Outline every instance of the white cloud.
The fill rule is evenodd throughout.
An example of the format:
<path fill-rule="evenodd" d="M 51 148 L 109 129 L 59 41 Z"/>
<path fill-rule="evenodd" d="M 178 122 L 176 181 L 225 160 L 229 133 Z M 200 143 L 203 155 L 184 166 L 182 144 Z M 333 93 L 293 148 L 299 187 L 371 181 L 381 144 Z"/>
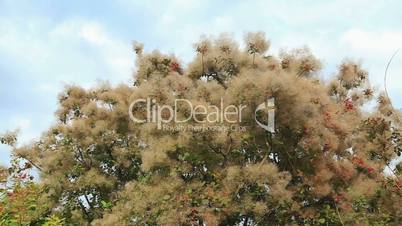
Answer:
<path fill-rule="evenodd" d="M 104 33 L 101 28 L 98 24 L 90 23 L 88 24 L 84 24 L 81 28 L 81 36 L 86 40 L 91 43 L 99 45 L 104 45 L 110 43 L 110 41 L 106 35 Z"/>
<path fill-rule="evenodd" d="M 131 71 L 133 67 L 133 55 L 131 49 L 131 43 L 125 43 L 109 34 L 102 25 L 96 22 L 77 19 L 71 19 L 55 27 L 49 34 L 56 39 L 61 39 L 67 42 L 78 41 L 78 42 L 82 40 L 91 46 L 96 49 L 94 57 L 100 57 L 104 64 L 103 66 L 109 67 L 113 76 L 112 80 L 117 78 L 121 81 L 125 81 L 131 78 Z"/>
<path fill-rule="evenodd" d="M 96 84 L 98 80 L 109 80 L 113 84 L 125 81 L 131 78 L 134 54 L 131 53 L 131 43 L 125 43 L 108 32 L 103 25 L 97 22 L 76 18 L 66 20 L 58 24 L 52 25 L 33 20 L 25 24 L 11 19 L 4 19 L 0 18 L 0 57 L 6 57 L 10 63 L 8 68 L 13 70 L 11 74 L 1 74 L 1 82 L 16 81 L 22 84 L 29 82 L 28 86 L 21 91 L 26 97 L 15 101 L 16 110 L 10 115 L 0 115 L 4 118 L 0 123 L 2 130 L 12 130 L 20 127 L 20 143 L 26 143 L 39 136 L 42 131 L 48 127 L 53 120 L 53 113 L 56 109 L 56 103 L 57 93 L 61 91 L 63 84 L 69 84 L 73 83 L 87 87 Z M 44 106 L 34 106 L 40 110 L 33 112 L 29 109 L 33 102 Z M 41 98 L 48 96 L 47 101 L 53 101 L 44 103 Z M 17 89 L 20 87 L 12 87 Z"/>
<path fill-rule="evenodd" d="M 369 31 L 358 29 L 351 29 L 344 34 L 341 38 L 342 43 L 346 44 L 354 50 L 357 51 L 375 56 L 376 54 L 387 55 L 401 47 L 402 47 L 402 32 L 394 31 Z"/>
<path fill-rule="evenodd" d="M 29 63 L 36 64 L 45 62 L 49 58 L 50 54 L 48 50 L 42 42 L 40 34 L 41 32 L 39 25 L 34 22 L 28 22 L 27 24 L 21 25 L 20 23 L 11 21 L 4 20 L 0 20 L 0 54 L 4 55 L 3 54 L 20 59 L 21 61 L 20 63 L 24 62 Z"/>
<path fill-rule="evenodd" d="M 54 27 L 49 33 L 50 38 L 57 39 L 64 39 L 62 40 L 70 39 L 70 41 L 84 41 L 94 45 L 102 46 L 107 45 L 112 45 L 119 41 L 114 40 L 105 32 L 103 27 L 99 23 L 91 21 L 87 21 L 82 19 L 71 19 L 63 22 Z"/>
<path fill-rule="evenodd" d="M 18 138 L 19 142 L 24 143 L 28 142 L 34 139 L 36 136 L 35 132 L 32 127 L 32 120 L 29 118 L 25 116 L 17 115 L 18 116 L 13 116 L 9 121 L 7 125 L 4 125 L 6 126 L 8 131 L 12 131 L 16 129 L 20 130 L 19 131 L 19 136 Z"/>
<path fill-rule="evenodd" d="M 35 73 L 36 79 L 51 80 L 55 82 L 60 81 L 84 82 L 93 81 L 97 79 L 107 79 L 113 82 L 120 82 L 130 79 L 133 66 L 133 55 L 131 51 L 131 43 L 125 43 L 118 38 L 111 35 L 107 31 L 101 24 L 95 21 L 88 21 L 83 19 L 75 18 L 66 20 L 54 26 L 49 26 L 38 21 L 32 21 L 27 24 L 22 24 L 14 21 L 0 20 L 0 55 L 7 56 L 13 58 L 21 65 L 30 70 L 32 76 Z"/>

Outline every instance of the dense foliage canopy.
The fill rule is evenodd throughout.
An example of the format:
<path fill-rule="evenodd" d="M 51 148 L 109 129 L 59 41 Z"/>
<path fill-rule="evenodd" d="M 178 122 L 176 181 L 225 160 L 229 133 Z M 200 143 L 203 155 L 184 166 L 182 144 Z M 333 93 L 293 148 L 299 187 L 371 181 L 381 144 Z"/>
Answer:
<path fill-rule="evenodd" d="M 321 62 L 306 48 L 284 51 L 278 56 L 269 55 L 270 44 L 263 33 L 248 33 L 242 49 L 228 36 L 222 35 L 215 39 L 204 38 L 195 44 L 195 57 L 185 66 L 173 55 L 167 55 L 158 51 L 144 52 L 142 44 L 134 43 L 134 50 L 137 54 L 134 84 L 109 85 L 104 83 L 89 90 L 72 84 L 60 94 L 57 121 L 38 141 L 26 146 L 16 147 L 14 134 L 3 135 L 1 142 L 13 145 L 13 167 L 0 171 L 6 188 L 1 191 L 0 224 L 9 225 L 45 224 L 50 225 L 70 224 L 79 225 L 402 225 L 402 188 L 400 168 L 388 165 L 402 152 L 401 122 L 386 96 L 375 92 L 368 82 L 368 73 L 356 62 L 347 59 L 339 65 L 339 70 L 328 80 L 321 79 Z M 257 126 L 254 121 L 254 111 L 246 109 L 239 124 L 247 130 L 231 130 L 169 131 L 158 129 L 156 123 L 135 123 L 130 120 L 128 108 L 133 100 L 150 97 L 159 103 L 173 106 L 176 98 L 186 99 L 195 104 L 220 106 L 221 100 L 226 105 L 248 104 L 253 109 L 269 97 L 275 97 L 275 133 L 271 133 Z M 27 172 L 33 168 L 40 174 L 40 180 L 34 183 Z M 362 107 L 371 100 L 377 100 L 377 106 L 366 113 Z M 183 116 L 189 113 L 182 107 L 177 113 Z M 184 125 L 196 125 L 201 123 L 191 120 Z M 135 108 L 133 113 L 140 115 L 146 113 Z"/>

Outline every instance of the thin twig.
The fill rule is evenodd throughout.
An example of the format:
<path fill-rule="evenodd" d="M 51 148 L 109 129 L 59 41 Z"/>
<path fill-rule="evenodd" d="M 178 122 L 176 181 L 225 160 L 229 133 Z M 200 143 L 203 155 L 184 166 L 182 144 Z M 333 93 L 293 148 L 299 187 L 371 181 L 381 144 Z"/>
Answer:
<path fill-rule="evenodd" d="M 43 169 L 32 161 L 30 159 L 24 158 L 25 160 L 29 162 L 29 163 L 40 171 L 43 172 Z"/>
<path fill-rule="evenodd" d="M 337 214 L 339 219 L 342 226 L 344 226 L 344 224 L 339 212 L 338 208 L 336 204 L 337 203 L 334 203 Z"/>
<path fill-rule="evenodd" d="M 386 165 L 394 176 L 395 176 L 396 180 L 398 178 L 396 174 L 392 168 L 390 167 L 388 163 L 386 163 Z M 400 185 L 399 187 L 398 183 L 395 184 L 397 188 L 400 192 L 402 191 Z"/>

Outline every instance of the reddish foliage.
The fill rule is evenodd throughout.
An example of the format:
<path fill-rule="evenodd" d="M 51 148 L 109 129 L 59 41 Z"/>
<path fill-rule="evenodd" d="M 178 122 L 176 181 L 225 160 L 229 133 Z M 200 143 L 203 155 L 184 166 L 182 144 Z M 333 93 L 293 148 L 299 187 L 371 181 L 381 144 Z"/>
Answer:
<path fill-rule="evenodd" d="M 370 174 L 374 173 L 375 171 L 375 169 L 374 168 L 369 166 L 359 157 L 356 157 L 356 156 L 352 158 L 352 163 L 358 167 L 359 167 L 365 170 Z"/>
<path fill-rule="evenodd" d="M 173 61 L 172 63 L 171 61 L 170 68 L 172 71 L 180 72 L 181 70 L 180 66 L 177 62 Z"/>
<path fill-rule="evenodd" d="M 364 165 L 364 164 L 363 160 L 359 157 L 354 156 L 352 159 L 352 163 L 355 165 L 360 165 L 358 166 Z"/>
<path fill-rule="evenodd" d="M 324 117 L 325 121 L 330 121 L 332 119 L 331 115 L 329 111 L 327 111 L 324 113 Z"/>
<path fill-rule="evenodd" d="M 350 99 L 348 99 L 344 101 L 345 108 L 347 111 L 351 111 L 354 110 L 354 105 L 352 100 Z"/>

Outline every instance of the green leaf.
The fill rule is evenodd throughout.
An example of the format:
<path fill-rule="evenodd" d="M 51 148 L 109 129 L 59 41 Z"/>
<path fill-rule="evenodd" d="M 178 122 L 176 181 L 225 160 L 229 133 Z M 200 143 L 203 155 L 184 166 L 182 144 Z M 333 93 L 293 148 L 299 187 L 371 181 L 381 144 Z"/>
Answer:
<path fill-rule="evenodd" d="M 101 202 L 102 207 L 106 209 L 110 209 L 112 206 L 113 205 L 109 202 L 107 202 L 103 200 Z"/>

